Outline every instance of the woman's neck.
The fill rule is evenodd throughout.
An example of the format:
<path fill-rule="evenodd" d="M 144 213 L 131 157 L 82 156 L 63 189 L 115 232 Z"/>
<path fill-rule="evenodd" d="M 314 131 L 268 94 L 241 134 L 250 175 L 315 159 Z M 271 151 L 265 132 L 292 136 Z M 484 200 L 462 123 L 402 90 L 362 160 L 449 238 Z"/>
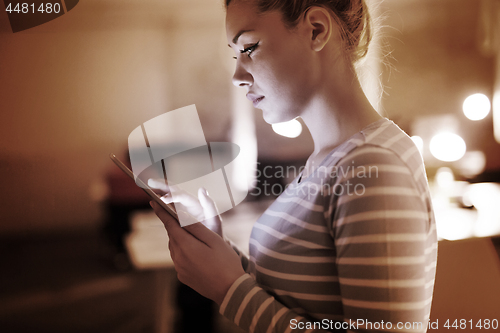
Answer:
<path fill-rule="evenodd" d="M 307 162 L 304 175 L 308 175 L 313 169 L 319 165 L 329 152 L 365 127 L 381 118 L 370 103 L 364 93 L 355 76 L 350 82 L 346 80 L 341 84 L 333 85 L 325 85 L 323 92 L 319 91 L 313 99 L 308 107 L 301 115 L 312 136 L 314 144 L 314 150 Z"/>
<path fill-rule="evenodd" d="M 380 119 L 381 117 L 372 106 L 362 91 L 361 86 L 357 89 L 351 89 L 342 93 L 342 97 L 334 100 L 329 96 L 322 98 L 317 98 L 301 116 L 309 130 L 312 136 L 314 144 L 314 150 L 313 155 L 320 155 L 331 150 L 368 125 Z"/>

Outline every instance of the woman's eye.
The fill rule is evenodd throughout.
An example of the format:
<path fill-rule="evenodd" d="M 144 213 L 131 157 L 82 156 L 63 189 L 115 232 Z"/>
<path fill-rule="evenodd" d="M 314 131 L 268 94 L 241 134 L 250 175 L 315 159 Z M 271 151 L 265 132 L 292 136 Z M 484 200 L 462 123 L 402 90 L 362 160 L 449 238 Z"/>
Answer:
<path fill-rule="evenodd" d="M 250 56 L 253 52 L 258 47 L 259 43 L 257 43 L 253 45 L 248 47 L 243 50 L 240 51 L 240 53 L 245 54 L 247 54 L 247 56 Z"/>

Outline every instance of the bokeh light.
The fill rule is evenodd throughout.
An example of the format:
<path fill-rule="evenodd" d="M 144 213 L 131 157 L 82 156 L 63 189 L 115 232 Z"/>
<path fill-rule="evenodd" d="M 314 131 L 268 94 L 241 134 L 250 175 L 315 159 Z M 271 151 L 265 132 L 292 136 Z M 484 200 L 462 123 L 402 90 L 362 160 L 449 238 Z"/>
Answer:
<path fill-rule="evenodd" d="M 438 186 L 442 188 L 448 188 L 452 185 L 455 180 L 455 178 L 453 172 L 450 168 L 446 167 L 442 167 L 437 170 L 435 177 L 435 180 Z"/>
<path fill-rule="evenodd" d="M 465 142 L 459 135 L 452 133 L 447 132 L 443 132 L 436 135 L 431 139 L 430 144 L 430 150 L 432 155 L 439 160 L 446 162 L 451 162 L 456 161 L 462 158 L 466 151 L 466 146 Z"/>
<path fill-rule="evenodd" d="M 463 104 L 463 111 L 466 117 L 471 120 L 475 121 L 484 119 L 489 113 L 491 109 L 491 105 L 490 101 L 487 96 L 483 94 L 477 93 L 479 94 L 473 94 L 466 98 Z"/>
<path fill-rule="evenodd" d="M 469 185 L 468 189 L 464 195 L 464 201 L 475 207 L 478 212 L 478 216 L 474 226 L 474 234 L 478 237 L 485 237 L 495 235 L 500 233 L 500 210 L 498 203 L 500 200 L 500 185 L 495 183 L 478 183 Z"/>
<path fill-rule="evenodd" d="M 480 174 L 485 170 L 486 164 L 486 155 L 481 151 L 468 151 L 457 163 L 455 166 L 458 170 L 461 175 L 468 178 L 472 178 Z"/>
<path fill-rule="evenodd" d="M 281 123 L 273 124 L 272 125 L 273 130 L 278 134 L 287 137 L 291 138 L 295 138 L 299 136 L 302 132 L 302 124 L 297 120 L 295 119 L 290 121 Z"/>

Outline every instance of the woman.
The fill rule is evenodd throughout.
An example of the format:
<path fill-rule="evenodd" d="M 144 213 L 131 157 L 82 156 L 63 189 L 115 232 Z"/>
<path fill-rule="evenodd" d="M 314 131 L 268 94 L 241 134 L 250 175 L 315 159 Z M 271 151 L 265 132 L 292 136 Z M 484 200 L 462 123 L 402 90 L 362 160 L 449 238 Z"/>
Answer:
<path fill-rule="evenodd" d="M 170 238 L 169 245 L 179 280 L 219 304 L 221 313 L 249 332 L 274 332 L 335 330 L 362 331 L 400 331 L 425 332 L 432 300 L 437 246 L 433 212 L 421 156 L 409 137 L 390 121 L 379 116 L 365 97 L 353 67 L 366 53 L 370 37 L 368 12 L 363 0 L 226 0 L 226 26 L 229 45 L 235 52 L 236 68 L 232 83 L 244 88 L 253 105 L 262 110 L 264 119 L 271 124 L 301 117 L 313 135 L 314 149 L 303 171 L 254 225 L 250 242 L 250 258 L 245 257 L 223 240 L 219 221 L 215 219 L 215 234 L 199 222 L 181 229 L 157 204 L 151 205 L 165 225 Z M 199 196 L 202 208 L 209 213 L 215 209 L 205 190 L 200 189 Z"/>

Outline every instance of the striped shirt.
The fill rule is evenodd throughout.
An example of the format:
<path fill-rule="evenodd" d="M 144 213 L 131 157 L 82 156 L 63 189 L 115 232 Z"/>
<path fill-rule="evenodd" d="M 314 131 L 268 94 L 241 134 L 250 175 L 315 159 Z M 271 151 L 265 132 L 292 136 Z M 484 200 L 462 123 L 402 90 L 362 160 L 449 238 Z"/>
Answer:
<path fill-rule="evenodd" d="M 309 177 L 301 180 L 295 179 L 258 220 L 252 230 L 248 259 L 240 254 L 246 273 L 232 284 L 221 305 L 220 312 L 245 330 L 251 332 L 299 332 L 334 331 L 388 331 L 425 332 L 430 314 L 437 257 L 437 240 L 434 216 L 423 162 L 418 149 L 409 137 L 390 120 L 381 119 L 357 133 L 330 153 Z"/>

